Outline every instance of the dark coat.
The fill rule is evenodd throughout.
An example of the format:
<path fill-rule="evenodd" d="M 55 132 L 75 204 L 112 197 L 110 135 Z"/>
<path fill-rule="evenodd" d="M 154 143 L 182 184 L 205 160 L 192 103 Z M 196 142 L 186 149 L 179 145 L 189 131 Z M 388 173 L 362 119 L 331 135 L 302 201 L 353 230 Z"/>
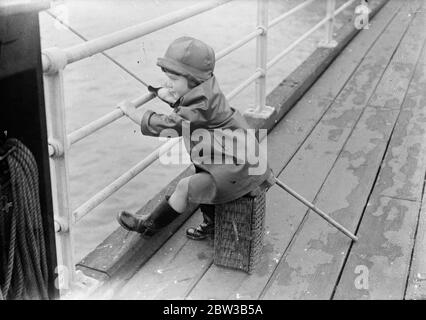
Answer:
<path fill-rule="evenodd" d="M 222 203 L 234 200 L 252 191 L 268 178 L 271 172 L 266 160 L 266 150 L 259 149 L 259 144 L 254 135 L 254 130 L 250 130 L 244 117 L 236 110 L 230 107 L 214 76 L 199 85 L 180 98 L 173 106 L 173 111 L 170 115 L 158 114 L 150 110 L 144 114 L 141 123 L 141 130 L 144 135 L 157 136 L 168 136 L 173 129 L 179 137 L 183 135 L 185 146 L 195 167 L 197 172 L 208 172 L 213 179 L 215 192 L 211 193 L 199 201 L 203 203 Z M 192 184 L 190 179 L 189 192 L 189 199 L 191 199 L 191 192 L 197 191 L 197 186 Z M 222 159 L 221 164 L 213 160 Z M 259 160 L 259 164 L 253 163 L 253 160 Z M 253 155 L 250 162 L 249 153 Z M 249 143 L 245 142 L 249 139 Z"/>

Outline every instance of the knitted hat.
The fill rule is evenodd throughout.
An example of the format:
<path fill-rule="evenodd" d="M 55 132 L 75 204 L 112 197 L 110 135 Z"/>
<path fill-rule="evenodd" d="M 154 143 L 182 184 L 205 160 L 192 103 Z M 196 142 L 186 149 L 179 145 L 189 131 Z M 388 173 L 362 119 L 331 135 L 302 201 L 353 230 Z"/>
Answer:
<path fill-rule="evenodd" d="M 157 65 L 171 71 L 184 76 L 191 76 L 197 80 L 202 82 L 208 79 L 212 76 L 215 64 L 215 54 L 213 49 L 203 42 L 191 37 L 184 36 L 173 41 L 168 48 L 163 58 L 158 58 Z"/>

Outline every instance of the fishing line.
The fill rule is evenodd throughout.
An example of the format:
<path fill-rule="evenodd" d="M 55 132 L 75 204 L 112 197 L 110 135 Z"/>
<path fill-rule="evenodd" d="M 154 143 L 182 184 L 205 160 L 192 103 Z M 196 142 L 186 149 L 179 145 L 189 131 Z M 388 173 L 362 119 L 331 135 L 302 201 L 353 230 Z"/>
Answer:
<path fill-rule="evenodd" d="M 143 80 L 124 66 L 109 55 L 105 52 L 101 52 L 103 55 L 131 76 L 146 87 L 150 86 Z M 83 40 L 87 42 L 89 40 L 73 28 L 67 24 L 61 19 L 50 11 L 46 10 L 45 12 L 62 24 L 73 33 L 77 36 Z"/>

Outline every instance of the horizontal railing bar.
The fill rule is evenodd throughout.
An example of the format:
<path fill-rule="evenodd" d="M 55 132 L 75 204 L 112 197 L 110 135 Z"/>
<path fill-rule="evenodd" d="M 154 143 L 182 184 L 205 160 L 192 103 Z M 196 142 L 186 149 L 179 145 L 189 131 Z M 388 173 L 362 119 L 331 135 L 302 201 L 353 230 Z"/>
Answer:
<path fill-rule="evenodd" d="M 257 71 L 251 76 L 234 89 L 225 97 L 229 100 L 233 99 L 238 93 L 239 93 L 244 89 L 258 78 L 262 76 L 262 72 L 260 71 L 261 70 Z"/>
<path fill-rule="evenodd" d="M 152 152 L 140 162 L 122 175 L 87 201 L 73 212 L 73 222 L 76 223 L 93 209 L 96 207 L 126 184 L 141 172 L 148 167 L 177 143 L 181 141 L 181 137 L 171 139 Z"/>
<path fill-rule="evenodd" d="M 322 19 L 321 21 L 308 31 L 295 41 L 288 47 L 270 61 L 267 64 L 267 69 L 269 69 L 286 55 L 294 49 L 297 45 L 308 37 L 313 33 L 316 31 L 326 23 L 326 22 L 331 19 L 327 17 L 327 18 Z"/>
<path fill-rule="evenodd" d="M 68 135 L 69 143 L 73 144 L 88 136 L 93 133 L 107 125 L 122 117 L 124 113 L 120 109 L 116 108 L 111 112 L 92 122 L 85 126 L 80 128 Z"/>
<path fill-rule="evenodd" d="M 213 1 L 203 2 L 151 20 L 147 22 L 130 27 L 124 29 L 89 41 L 84 43 L 73 46 L 65 49 L 67 60 L 67 64 L 70 64 L 125 43 L 136 39 L 153 32 L 189 18 L 224 4 L 233 0 L 211 0 Z M 49 69 L 49 65 L 43 65 L 43 70 L 46 71 Z"/>
<path fill-rule="evenodd" d="M 118 107 L 116 109 L 96 120 L 74 131 L 68 135 L 68 140 L 71 145 L 79 141 L 100 129 L 115 121 L 125 115 Z M 156 95 L 149 93 L 136 98 L 130 102 L 135 105 L 136 109 L 137 108 L 153 99 Z"/>
<path fill-rule="evenodd" d="M 330 20 L 330 17 L 327 17 L 323 19 L 308 31 L 295 41 L 288 47 L 270 61 L 269 61 L 267 65 L 267 69 L 269 69 L 270 68 L 285 56 L 294 49 L 297 45 L 308 37 L 327 22 Z M 350 0 L 334 11 L 334 15 L 338 14 L 352 4 L 355 0 Z"/>
<path fill-rule="evenodd" d="M 348 7 L 353 4 L 356 0 L 350 0 L 348 1 L 337 9 L 337 10 L 334 11 L 334 16 L 338 15 L 339 14 Z"/>
<path fill-rule="evenodd" d="M 317 0 L 308 0 L 286 12 L 280 16 L 274 19 L 269 23 L 268 28 L 270 28 L 281 22 L 295 13 L 300 10 L 311 4 L 313 2 Z"/>
<path fill-rule="evenodd" d="M 250 41 L 254 39 L 259 35 L 263 33 L 263 30 L 260 28 L 258 28 L 241 39 L 233 44 L 222 50 L 216 54 L 216 61 L 220 60 L 221 59 L 230 53 L 241 47 Z"/>

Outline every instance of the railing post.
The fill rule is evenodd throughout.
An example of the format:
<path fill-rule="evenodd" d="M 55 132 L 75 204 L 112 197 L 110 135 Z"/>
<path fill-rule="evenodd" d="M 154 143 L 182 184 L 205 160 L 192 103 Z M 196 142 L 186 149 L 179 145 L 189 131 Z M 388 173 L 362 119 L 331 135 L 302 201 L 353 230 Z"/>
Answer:
<path fill-rule="evenodd" d="M 57 234 L 59 242 L 58 258 L 58 286 L 61 291 L 71 289 L 71 285 L 75 280 L 75 272 L 73 246 L 72 225 L 70 212 L 68 178 L 68 152 L 69 146 L 66 131 L 64 94 L 63 77 L 63 71 L 66 65 L 66 57 L 64 52 L 57 48 L 52 48 L 43 51 L 43 63 L 48 63 L 49 67 L 44 75 L 45 91 L 48 120 L 49 139 L 57 146 L 51 160 L 53 200 L 55 211 L 55 223 L 58 227 Z"/>
<path fill-rule="evenodd" d="M 266 97 L 266 76 L 267 54 L 267 39 L 268 17 L 268 4 L 269 0 L 257 0 L 257 28 L 264 30 L 261 34 L 257 36 L 256 51 L 256 66 L 261 75 L 255 82 L 255 103 L 256 111 L 260 112 L 264 109 L 265 105 Z"/>
<path fill-rule="evenodd" d="M 254 108 L 249 108 L 245 110 L 244 115 L 248 123 L 251 128 L 267 128 L 272 126 L 269 124 L 275 122 L 276 113 L 275 109 L 266 105 L 266 82 L 267 60 L 267 40 L 268 18 L 268 0 L 258 0 L 257 5 L 257 28 L 262 30 L 263 32 L 257 36 L 256 51 L 256 66 L 257 68 L 256 73 L 259 75 L 255 81 L 255 104 Z M 264 129 L 263 133 L 259 133 L 258 139 L 261 140 L 266 132 Z"/>
<path fill-rule="evenodd" d="M 337 41 L 333 40 L 333 36 L 335 17 L 334 12 L 335 10 L 336 0 L 327 0 L 326 9 L 326 17 L 330 19 L 329 20 L 325 25 L 325 38 L 324 40 L 320 42 L 319 46 L 322 47 L 329 48 L 333 48 L 337 46 Z"/>

